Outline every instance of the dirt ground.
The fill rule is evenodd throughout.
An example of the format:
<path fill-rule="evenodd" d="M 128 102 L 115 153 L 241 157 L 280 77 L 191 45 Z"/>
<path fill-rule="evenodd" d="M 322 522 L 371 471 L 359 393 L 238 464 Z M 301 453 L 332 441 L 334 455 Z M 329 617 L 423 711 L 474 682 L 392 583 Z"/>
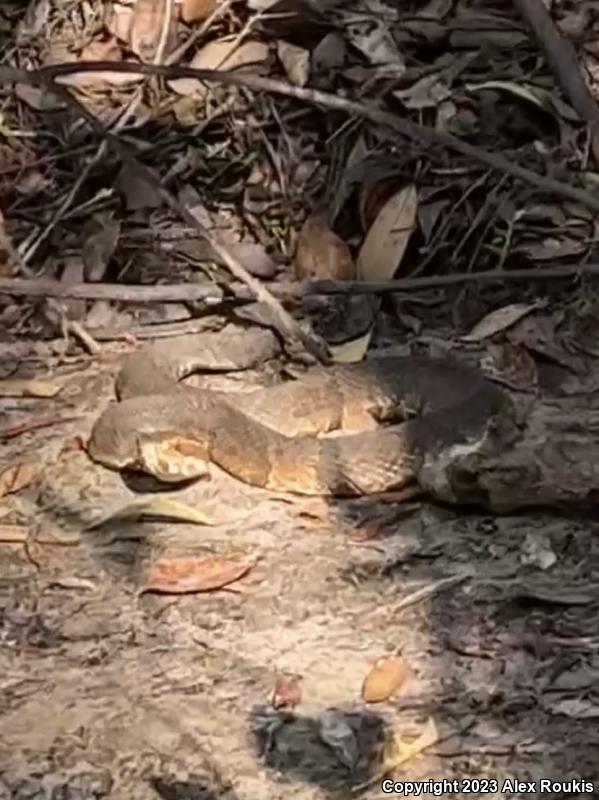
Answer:
<path fill-rule="evenodd" d="M 276 798 L 379 798 L 384 774 L 399 780 L 484 779 L 499 784 L 492 796 L 532 796 L 523 792 L 501 791 L 505 778 L 599 781 L 596 684 L 599 667 L 597 628 L 599 551 L 595 522 L 538 513 L 494 518 L 472 510 L 442 508 L 425 502 L 325 501 L 276 497 L 245 487 L 223 474 L 175 493 L 178 498 L 205 512 L 216 525 L 149 520 L 115 520 L 89 527 L 136 494 L 121 476 L 91 464 L 80 444 L 109 395 L 118 358 L 102 366 L 76 364 L 49 371 L 64 390 L 55 400 L 29 399 L 29 411 L 54 417 L 55 425 L 16 436 L 8 448 L 30 484 L 4 498 L 3 540 L 24 527 L 28 540 L 0 544 L 1 695 L 0 700 L 0 798 Z M 250 557 L 252 568 L 243 578 L 218 591 L 180 595 L 142 592 L 151 562 L 170 555 L 201 556 Z M 375 661 L 400 654 L 409 674 L 397 693 L 381 703 L 365 703 L 361 696 L 362 683 Z M 589 796 L 588 792 L 552 791 L 541 796 Z"/>

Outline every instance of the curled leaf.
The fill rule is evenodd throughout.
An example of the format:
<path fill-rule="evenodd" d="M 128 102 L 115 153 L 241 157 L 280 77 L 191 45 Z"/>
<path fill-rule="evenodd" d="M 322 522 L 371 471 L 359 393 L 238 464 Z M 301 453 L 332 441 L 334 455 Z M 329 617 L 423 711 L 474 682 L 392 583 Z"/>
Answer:
<path fill-rule="evenodd" d="M 329 227 L 325 214 L 315 213 L 307 218 L 298 235 L 295 258 L 295 270 L 298 280 L 316 280 L 320 279 L 343 280 L 352 280 L 355 276 L 355 266 L 347 244 Z"/>
<path fill-rule="evenodd" d="M 217 556 L 199 557 L 175 557 L 159 559 L 153 563 L 142 592 L 150 592 L 172 594 L 194 593 L 212 591 L 228 585 L 238 580 L 249 572 L 255 564 L 255 559 Z"/>
<path fill-rule="evenodd" d="M 362 697 L 365 702 L 374 703 L 381 702 L 387 699 L 397 692 L 402 685 L 411 677 L 411 670 L 403 657 L 393 657 L 378 660 L 365 678 L 362 688 Z"/>

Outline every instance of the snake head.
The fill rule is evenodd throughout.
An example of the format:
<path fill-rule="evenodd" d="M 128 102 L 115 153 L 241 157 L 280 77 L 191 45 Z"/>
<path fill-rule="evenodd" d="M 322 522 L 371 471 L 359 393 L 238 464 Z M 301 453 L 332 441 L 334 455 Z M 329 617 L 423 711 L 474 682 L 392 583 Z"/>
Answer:
<path fill-rule="evenodd" d="M 89 456 L 95 461 L 114 470 L 131 469 L 143 471 L 165 482 L 174 483 L 207 476 L 208 472 L 210 440 L 208 436 L 203 436 L 203 428 L 198 423 L 198 408 L 192 407 L 173 416 L 173 395 L 158 395 L 134 398 L 109 406 L 93 426 L 87 448 Z"/>

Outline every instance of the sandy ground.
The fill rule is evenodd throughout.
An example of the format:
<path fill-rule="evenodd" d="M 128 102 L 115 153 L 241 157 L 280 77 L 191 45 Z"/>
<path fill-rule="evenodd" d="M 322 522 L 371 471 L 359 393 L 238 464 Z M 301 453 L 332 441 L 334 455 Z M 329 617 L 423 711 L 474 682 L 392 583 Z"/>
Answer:
<path fill-rule="evenodd" d="M 35 481 L 3 500 L 4 537 L 15 522 L 28 532 L 29 542 L 0 543 L 0 798 L 65 800 L 161 798 L 258 800 L 381 797 L 385 762 L 395 780 L 480 779 L 488 783 L 461 783 L 455 797 L 599 796 L 598 744 L 599 626 L 599 547 L 594 522 L 537 513 L 499 518 L 424 503 L 344 502 L 275 498 L 220 475 L 184 490 L 179 497 L 221 524 L 203 525 L 164 521 L 114 521 L 90 530 L 89 525 L 135 496 L 121 477 L 91 465 L 75 437 L 85 436 L 109 392 L 110 376 L 74 371 L 69 413 L 80 418 L 11 438 L 4 449 L 7 464 L 35 464 Z M 254 565 L 247 575 L 224 589 L 199 594 L 169 595 L 140 592 L 152 563 L 166 556 L 202 557 L 208 554 L 249 557 Z M 400 652 L 411 674 L 394 696 L 378 704 L 361 700 L 362 683 L 375 661 Z M 564 784 L 547 793 L 501 790 L 507 778 L 596 781 L 595 792 Z M 278 709 L 273 706 L 273 689 L 284 678 L 301 691 L 301 702 Z M 31 411 L 66 415 L 64 401 L 30 400 Z M 3 401 L 5 416 L 16 405 Z"/>

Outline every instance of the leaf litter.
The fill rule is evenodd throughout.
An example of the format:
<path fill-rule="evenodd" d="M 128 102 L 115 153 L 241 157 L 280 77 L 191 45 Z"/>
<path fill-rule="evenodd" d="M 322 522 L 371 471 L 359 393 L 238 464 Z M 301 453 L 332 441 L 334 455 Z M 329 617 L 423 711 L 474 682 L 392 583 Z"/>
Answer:
<path fill-rule="evenodd" d="M 230 277 L 209 247 L 197 247 L 197 231 L 164 205 L 159 187 L 106 152 L 59 95 L 21 82 L 5 96 L 0 123 L 0 192 L 2 199 L 2 276 L 61 281 L 65 305 L 50 319 L 37 299 L 10 293 L 1 295 L 2 494 L 16 505 L 2 519 L 1 640 L 11 648 L 0 711 L 4 738 L 16 759 L 0 764 L 0 793 L 33 795 L 44 771 L 64 795 L 107 796 L 113 783 L 132 798 L 151 781 L 184 794 L 247 797 L 293 792 L 300 800 L 354 790 L 375 798 L 381 774 L 446 776 L 516 772 L 531 779 L 573 771 L 598 781 L 592 725 L 597 716 L 597 543 L 591 524 L 538 515 L 498 518 L 416 506 L 410 516 L 390 514 L 376 501 L 345 519 L 343 504 L 319 510 L 298 500 L 264 509 L 264 497 L 212 501 L 127 497 L 111 506 L 118 476 L 87 475 L 75 450 L 55 460 L 56 442 L 81 434 L 80 419 L 64 417 L 61 384 L 47 370 L 69 377 L 85 364 L 99 370 L 106 366 L 68 325 L 77 300 L 77 321 L 89 336 L 122 317 L 126 327 L 100 347 L 100 355 L 121 355 L 137 329 L 147 338 L 170 329 L 173 305 L 124 302 L 119 288 L 201 284 L 229 288 Z M 102 1 L 70 5 L 63 0 L 15 3 L 0 7 L 3 63 L 47 65 L 101 59 L 105 69 L 60 78 L 101 121 L 125 139 L 176 195 L 192 190 L 212 232 L 279 298 L 293 277 L 387 282 L 395 278 L 448 279 L 465 273 L 469 279 L 438 292 L 434 286 L 369 301 L 357 290 L 362 314 L 358 333 L 344 334 L 350 306 L 333 307 L 331 350 L 337 361 L 360 361 L 372 348 L 464 350 L 520 391 L 534 395 L 550 386 L 589 397 L 597 340 L 599 299 L 583 267 L 597 261 L 595 212 L 578 200 L 564 199 L 426 140 L 410 139 L 341 110 L 182 76 L 163 81 L 109 69 L 112 63 L 170 63 L 260 74 L 358 102 L 385 106 L 410 120 L 501 154 L 544 175 L 594 190 L 598 177 L 583 120 L 540 54 L 539 45 L 510 7 L 441 0 L 413 4 L 408 16 L 382 0 L 342 3 Z M 573 42 L 592 91 L 596 94 L 596 55 L 592 4 L 555 5 L 554 22 Z M 115 538 L 111 556 L 96 552 L 98 529 L 69 529 L 67 512 L 85 506 L 106 522 L 110 507 L 122 511 L 141 542 Z M 215 553 L 160 555 L 146 528 L 168 531 L 174 517 L 177 535 Z M 262 751 L 247 746 L 253 710 L 266 702 L 269 735 Z M 242 583 L 255 561 L 229 556 L 231 541 L 263 556 L 261 580 Z M 69 289 L 99 282 L 110 286 L 106 301 L 69 298 Z M 72 731 L 92 731 L 90 764 L 72 756 Z M 376 530 L 376 548 L 349 547 L 347 532 Z M 274 356 L 256 374 L 266 384 L 278 380 L 284 370 Z M 132 574 L 147 556 L 146 591 L 132 591 Z M 219 312 L 201 305 L 192 312 L 209 330 Z M 549 280 L 548 268 L 571 267 L 576 281 Z M 30 536 L 38 569 L 19 560 Z M 49 562 L 40 545 L 71 543 Z M 247 312 L 267 326 L 272 322 L 258 302 Z M 529 270 L 529 282 L 511 283 L 510 271 Z M 102 739 L 123 755 L 123 765 L 107 755 Z M 272 690 L 272 670 L 291 677 Z M 502 273 L 493 282 L 476 279 L 490 269 Z M 317 214 L 324 244 L 309 227 Z M 68 638 L 69 623 L 87 631 Z M 92 397 L 94 416 L 106 398 Z M 479 726 L 463 724 L 474 711 Z M 102 301 L 115 316 L 97 311 Z"/>

